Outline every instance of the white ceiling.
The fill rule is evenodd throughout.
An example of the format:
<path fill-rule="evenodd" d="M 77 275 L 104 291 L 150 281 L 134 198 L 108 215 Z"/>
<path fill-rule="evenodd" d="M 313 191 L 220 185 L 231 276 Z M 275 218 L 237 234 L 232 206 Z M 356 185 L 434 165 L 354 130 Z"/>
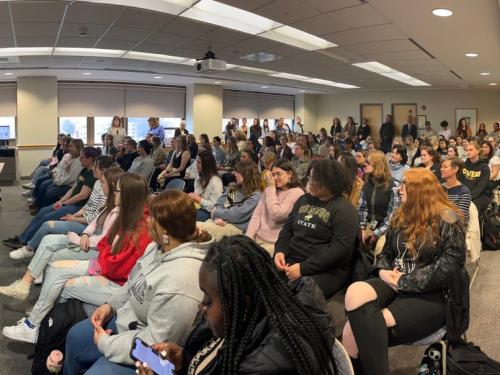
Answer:
<path fill-rule="evenodd" d="M 462 87 L 489 88 L 488 83 L 500 81 L 500 13 L 498 0 L 220 0 L 227 4 L 244 9 L 324 38 L 340 46 L 325 50 L 310 52 L 266 39 L 170 15 L 124 6 L 95 4 L 81 1 L 0 1 L 0 47 L 76 47 L 118 49 L 157 53 L 193 58 L 200 57 L 211 47 L 218 57 L 231 63 L 325 79 L 360 86 L 360 90 L 419 89 L 352 66 L 356 62 L 377 61 L 429 83 L 435 88 L 458 88 Z M 0 72 L 13 72 L 14 76 L 0 75 L 0 80 L 11 80 L 16 76 L 39 74 L 56 74 L 60 79 L 111 80 L 173 84 L 208 83 L 219 80 L 226 88 L 257 91 L 268 91 L 293 94 L 303 90 L 316 93 L 340 92 L 345 90 L 326 86 L 234 71 L 202 76 L 193 73 L 193 67 L 137 60 L 85 57 L 44 56 L 26 56 L 13 63 L 0 64 Z M 253 63 L 239 58 L 253 52 L 265 52 L 277 54 L 283 58 L 273 62 Z M 455 15 L 448 18 L 437 18 L 430 11 L 437 6 L 452 9 Z M 476 52 L 481 55 L 474 60 L 463 56 L 468 52 Z M 78 35 L 81 27 L 87 28 L 88 35 L 85 39 Z M 92 76 L 82 76 L 82 71 L 92 71 Z M 479 76 L 484 71 L 492 73 L 489 77 Z M 162 80 L 153 79 L 153 75 L 162 75 Z"/>

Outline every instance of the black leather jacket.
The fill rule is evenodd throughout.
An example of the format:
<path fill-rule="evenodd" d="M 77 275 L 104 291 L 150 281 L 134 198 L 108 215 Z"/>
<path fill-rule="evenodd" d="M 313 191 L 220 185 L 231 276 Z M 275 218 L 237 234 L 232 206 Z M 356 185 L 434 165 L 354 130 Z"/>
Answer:
<path fill-rule="evenodd" d="M 446 315 L 447 336 L 450 341 L 460 340 L 460 336 L 467 330 L 469 321 L 469 278 L 464 266 L 466 258 L 465 227 L 458 219 L 454 213 L 444 215 L 439 224 L 439 238 L 435 246 L 423 246 L 416 260 L 413 271 L 400 277 L 398 284 L 399 293 L 423 294 L 441 289 L 447 302 Z M 384 249 L 377 259 L 375 270 L 377 275 L 379 269 L 390 270 L 394 269 L 394 261 L 398 253 L 395 243 L 400 232 L 399 228 L 389 228 Z"/>
<path fill-rule="evenodd" d="M 265 317 L 257 325 L 252 336 L 247 353 L 241 363 L 238 374 L 281 375 L 300 375 L 294 365 L 281 341 L 277 330 L 273 328 L 269 320 Z M 293 284 L 292 288 L 296 293 L 298 299 L 310 314 L 315 316 L 320 324 L 332 339 L 332 346 L 334 339 L 334 324 L 329 314 L 325 312 L 326 304 L 321 291 L 310 277 L 303 277 Z M 194 355 L 204 347 L 207 342 L 213 338 L 209 329 L 203 319 L 200 319 L 191 333 L 184 347 L 184 362 L 183 369 L 177 373 L 181 375 L 187 374 L 187 370 Z M 200 374 L 205 375 L 211 375 L 220 374 L 221 359 L 219 354 Z M 304 345 L 311 358 L 316 358 L 312 348 L 304 341 Z M 315 366 L 314 373 L 320 374 L 318 360 L 312 360 Z"/>

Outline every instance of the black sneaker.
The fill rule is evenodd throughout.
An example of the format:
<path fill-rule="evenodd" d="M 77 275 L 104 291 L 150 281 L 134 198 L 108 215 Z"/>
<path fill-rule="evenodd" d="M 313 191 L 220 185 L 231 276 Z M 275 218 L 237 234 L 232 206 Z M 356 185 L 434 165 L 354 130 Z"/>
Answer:
<path fill-rule="evenodd" d="M 4 244 L 11 243 L 15 243 L 19 242 L 19 240 L 18 236 L 13 236 L 15 237 L 12 237 L 2 241 Z"/>

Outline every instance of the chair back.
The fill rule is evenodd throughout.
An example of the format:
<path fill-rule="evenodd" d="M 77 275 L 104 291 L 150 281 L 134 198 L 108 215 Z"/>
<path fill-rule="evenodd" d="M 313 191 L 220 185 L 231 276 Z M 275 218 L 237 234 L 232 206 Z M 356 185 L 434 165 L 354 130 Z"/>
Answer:
<path fill-rule="evenodd" d="M 177 178 L 172 180 L 166 185 L 165 190 L 174 190 L 183 191 L 185 186 L 185 182 L 184 180 L 180 178 Z"/>
<path fill-rule="evenodd" d="M 335 339 L 335 341 L 332 350 L 333 357 L 335 361 L 336 369 L 336 375 L 355 375 L 353 367 L 349 356 L 346 350 L 340 342 L 339 340 Z"/>

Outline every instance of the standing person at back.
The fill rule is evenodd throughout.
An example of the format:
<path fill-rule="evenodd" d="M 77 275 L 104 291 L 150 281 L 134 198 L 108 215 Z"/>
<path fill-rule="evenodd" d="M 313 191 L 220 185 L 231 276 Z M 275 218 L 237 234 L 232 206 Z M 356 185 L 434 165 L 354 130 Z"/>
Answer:
<path fill-rule="evenodd" d="M 121 125 L 121 121 L 120 116 L 116 115 L 115 115 L 112 120 L 111 126 L 107 129 L 106 133 L 112 135 L 113 137 L 113 143 L 115 147 L 122 144 L 126 135 L 127 135 L 125 130 Z"/>
<path fill-rule="evenodd" d="M 402 138 L 404 138 L 409 135 L 411 135 L 415 140 L 417 137 L 417 127 L 413 122 L 413 118 L 412 116 L 408 116 L 408 118 L 407 123 L 403 126 L 402 133 Z"/>
<path fill-rule="evenodd" d="M 161 140 L 161 144 L 164 145 L 165 143 L 165 132 L 163 126 L 159 124 L 159 119 L 155 117 L 149 117 L 148 122 L 150 129 L 148 133 L 150 135 L 159 137 Z"/>
<path fill-rule="evenodd" d="M 189 133 L 189 132 L 186 128 L 186 123 L 185 119 L 181 119 L 179 126 L 179 128 L 175 130 L 174 137 L 175 138 L 180 135 L 188 135 Z"/>
<path fill-rule="evenodd" d="M 392 116 L 388 114 L 386 117 L 385 121 L 381 126 L 379 133 L 381 142 L 381 148 L 382 150 L 385 154 L 391 151 L 393 136 L 394 138 L 395 128 L 392 120 Z"/>

